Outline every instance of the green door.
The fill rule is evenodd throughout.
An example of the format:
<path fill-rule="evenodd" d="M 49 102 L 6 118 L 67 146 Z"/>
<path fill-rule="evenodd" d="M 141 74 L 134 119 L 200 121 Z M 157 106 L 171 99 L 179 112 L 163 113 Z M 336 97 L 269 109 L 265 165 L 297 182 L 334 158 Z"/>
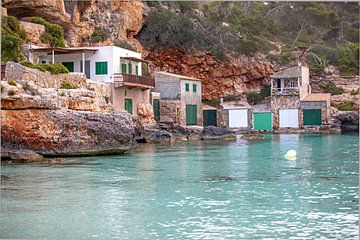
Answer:
<path fill-rule="evenodd" d="M 122 70 L 122 74 L 126 74 L 126 71 L 127 65 L 124 63 L 121 64 Z"/>
<path fill-rule="evenodd" d="M 126 111 L 130 114 L 132 114 L 132 99 L 125 99 L 125 111 Z"/>
<path fill-rule="evenodd" d="M 217 126 L 217 111 L 215 110 L 204 110 L 203 113 L 203 125 L 206 126 Z"/>
<path fill-rule="evenodd" d="M 259 113 L 254 113 L 254 130 L 272 130 L 272 114 L 269 112 L 263 112 Z"/>
<path fill-rule="evenodd" d="M 186 105 L 186 125 L 196 125 L 197 123 L 197 105 Z"/>
<path fill-rule="evenodd" d="M 313 125 L 321 125 L 321 109 L 310 109 L 308 110 L 303 110 L 303 120 L 304 126 Z"/>
<path fill-rule="evenodd" d="M 160 100 L 158 99 L 153 99 L 153 104 L 154 118 L 156 122 L 160 121 Z"/>
<path fill-rule="evenodd" d="M 74 62 L 62 62 L 62 66 L 63 65 L 67 68 L 69 72 L 74 72 Z"/>

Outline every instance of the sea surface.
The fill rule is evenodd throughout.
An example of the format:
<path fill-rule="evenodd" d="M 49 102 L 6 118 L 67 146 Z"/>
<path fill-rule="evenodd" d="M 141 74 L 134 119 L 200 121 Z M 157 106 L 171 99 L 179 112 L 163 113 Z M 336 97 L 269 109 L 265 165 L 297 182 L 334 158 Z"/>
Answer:
<path fill-rule="evenodd" d="M 209 141 L 197 141 L 184 143 L 162 144 L 145 144 L 134 150 L 123 155 L 92 157 L 71 158 L 73 165 L 51 165 L 43 164 L 21 165 L 2 165 L 1 174 L 9 177 L 1 183 L 0 238 L 45 239 L 224 239 L 358 239 L 359 211 L 359 135 L 292 135 L 267 135 L 265 140 Z M 284 156 L 289 149 L 297 150 L 297 160 L 286 160 Z"/>

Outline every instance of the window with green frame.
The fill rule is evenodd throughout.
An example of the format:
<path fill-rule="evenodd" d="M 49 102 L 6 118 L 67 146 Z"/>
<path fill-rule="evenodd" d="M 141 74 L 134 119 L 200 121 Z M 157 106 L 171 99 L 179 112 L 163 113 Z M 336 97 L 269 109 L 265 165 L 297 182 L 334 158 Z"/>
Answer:
<path fill-rule="evenodd" d="M 62 66 L 63 65 L 67 68 L 69 72 L 74 72 L 74 62 L 62 62 Z"/>
<path fill-rule="evenodd" d="M 193 92 L 197 92 L 197 85 L 195 84 L 193 84 Z"/>
<path fill-rule="evenodd" d="M 187 91 L 188 93 L 189 89 L 189 84 L 187 83 L 185 83 L 185 91 Z"/>
<path fill-rule="evenodd" d="M 132 64 L 130 63 L 128 63 L 128 73 L 131 74 L 132 74 Z"/>
<path fill-rule="evenodd" d="M 139 75 L 138 70 L 138 65 L 136 65 L 135 68 L 135 74 L 138 75 Z"/>
<path fill-rule="evenodd" d="M 104 75 L 108 74 L 108 62 L 95 62 L 95 74 L 98 75 Z"/>
<path fill-rule="evenodd" d="M 126 74 L 126 70 L 127 66 L 126 63 L 122 63 L 121 65 L 122 73 L 125 74 Z"/>

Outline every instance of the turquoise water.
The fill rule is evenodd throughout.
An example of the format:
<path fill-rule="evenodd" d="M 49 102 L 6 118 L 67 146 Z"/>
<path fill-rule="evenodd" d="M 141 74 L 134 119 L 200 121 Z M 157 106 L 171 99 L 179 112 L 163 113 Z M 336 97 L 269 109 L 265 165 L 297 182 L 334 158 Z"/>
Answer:
<path fill-rule="evenodd" d="M 168 145 L 145 145 L 126 155 L 80 158 L 85 164 L 61 166 L 35 165 L 12 165 L 2 166 L 2 174 L 10 177 L 1 185 L 1 195 L 0 238 L 63 239 L 330 239 L 358 239 L 358 172 L 359 166 L 358 135 L 321 136 L 317 135 L 269 135 L 266 140 L 249 142 L 239 139 L 235 142 L 203 142 L 179 143 Z M 298 151 L 298 158 L 294 161 L 285 160 L 283 156 L 289 148 Z"/>

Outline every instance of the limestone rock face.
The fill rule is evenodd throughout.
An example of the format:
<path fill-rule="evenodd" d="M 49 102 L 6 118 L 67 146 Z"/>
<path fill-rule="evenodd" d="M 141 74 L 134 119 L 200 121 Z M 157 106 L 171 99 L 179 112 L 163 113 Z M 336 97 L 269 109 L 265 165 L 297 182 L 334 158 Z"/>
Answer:
<path fill-rule="evenodd" d="M 45 26 L 28 22 L 20 21 L 20 24 L 22 28 L 26 32 L 27 36 L 27 38 L 31 43 L 39 45 L 44 45 L 41 41 L 40 39 L 41 35 L 45 30 Z"/>
<path fill-rule="evenodd" d="M 275 67 L 269 63 L 264 61 L 255 61 L 249 58 L 241 56 L 238 58 L 232 58 L 222 61 L 217 61 L 211 54 L 203 52 L 195 52 L 191 54 L 182 49 L 174 48 L 169 48 L 161 51 L 150 53 L 146 59 L 152 61 L 154 69 L 175 73 L 202 79 L 202 95 L 203 99 L 217 98 L 225 94 L 232 95 L 241 93 L 245 91 L 260 89 L 263 85 L 268 85 L 270 81 L 270 75 L 276 71 Z"/>
<path fill-rule="evenodd" d="M 39 16 L 52 22 L 65 26 L 70 23 L 70 15 L 66 13 L 65 8 L 64 1 L 60 0 L 35 0 L 37 1 L 31 0 L 4 0 L 2 4 L 6 7 L 9 15 L 15 16 L 19 18 L 35 16 Z"/>
<path fill-rule="evenodd" d="M 26 150 L 31 150 L 39 154 L 47 156 L 56 156 L 61 155 L 66 156 L 100 154 L 104 154 L 123 153 L 136 145 L 135 137 L 142 134 L 142 127 L 138 120 L 126 113 L 120 113 L 114 114 L 74 111 L 69 110 L 65 111 L 57 110 L 26 109 L 22 110 L 2 110 L 1 119 L 1 142 L 2 148 L 9 151 Z"/>
<path fill-rule="evenodd" d="M 139 104 L 137 108 L 137 115 L 142 125 L 152 125 L 156 123 L 153 117 L 153 106 L 149 103 L 145 104 Z"/>

